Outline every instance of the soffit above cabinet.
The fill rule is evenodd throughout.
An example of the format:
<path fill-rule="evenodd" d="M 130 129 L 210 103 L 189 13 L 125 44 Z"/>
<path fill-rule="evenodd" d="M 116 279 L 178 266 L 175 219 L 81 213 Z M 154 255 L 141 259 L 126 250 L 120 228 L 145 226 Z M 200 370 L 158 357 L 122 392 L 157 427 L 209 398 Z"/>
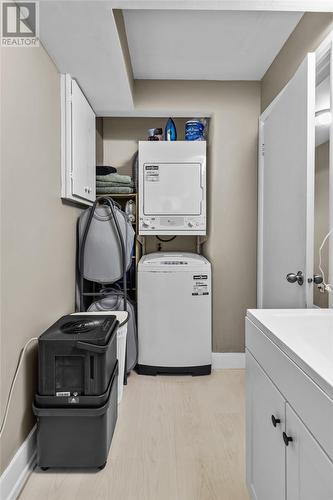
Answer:
<path fill-rule="evenodd" d="M 40 37 L 44 46 L 56 65 L 60 73 L 68 73 L 78 81 L 85 95 L 97 115 L 106 110 L 117 112 L 119 110 L 129 110 L 133 108 L 132 84 L 133 83 L 124 52 L 114 12 L 110 6 L 110 2 L 100 1 L 52 1 L 40 1 Z"/>

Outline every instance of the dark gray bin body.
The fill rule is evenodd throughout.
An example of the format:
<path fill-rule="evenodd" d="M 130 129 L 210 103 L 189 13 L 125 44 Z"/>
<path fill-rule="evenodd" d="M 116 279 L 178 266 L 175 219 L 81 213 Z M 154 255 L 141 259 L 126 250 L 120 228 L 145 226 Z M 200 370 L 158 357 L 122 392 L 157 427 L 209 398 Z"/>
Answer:
<path fill-rule="evenodd" d="M 108 400 L 103 406 L 95 408 L 70 407 L 62 408 L 39 408 L 33 404 L 33 411 L 37 418 L 37 465 L 43 468 L 100 468 L 106 463 L 117 419 L 118 379 L 118 365 L 116 365 L 112 378 Z"/>
<path fill-rule="evenodd" d="M 94 407 L 94 408 L 103 406 L 107 401 L 109 397 L 113 378 L 111 377 L 107 390 L 103 393 L 99 395 L 85 396 L 44 396 L 37 393 L 35 395 L 35 400 L 34 400 L 36 408 L 48 408 L 71 407 L 80 407 L 87 408 Z M 118 361 L 116 361 L 116 365 L 118 366 Z"/>

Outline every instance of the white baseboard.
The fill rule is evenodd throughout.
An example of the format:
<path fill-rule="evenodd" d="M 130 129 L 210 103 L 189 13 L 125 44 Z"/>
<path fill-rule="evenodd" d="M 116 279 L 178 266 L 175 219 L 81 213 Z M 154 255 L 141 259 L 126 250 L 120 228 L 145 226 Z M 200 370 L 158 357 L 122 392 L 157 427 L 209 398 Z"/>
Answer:
<path fill-rule="evenodd" d="M 12 459 L 8 466 L 0 477 L 0 496 L 1 500 L 16 500 L 22 489 L 29 475 L 30 475 L 36 464 L 36 427 L 35 425 Z"/>
<path fill-rule="evenodd" d="M 227 353 L 216 353 L 212 352 L 212 369 L 240 369 L 245 368 L 245 352 Z"/>

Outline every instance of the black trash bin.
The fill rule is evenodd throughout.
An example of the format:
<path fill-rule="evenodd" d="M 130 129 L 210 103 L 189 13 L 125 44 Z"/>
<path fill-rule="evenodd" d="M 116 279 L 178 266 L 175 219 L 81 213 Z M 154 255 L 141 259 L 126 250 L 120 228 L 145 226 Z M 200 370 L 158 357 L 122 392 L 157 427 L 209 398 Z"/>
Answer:
<path fill-rule="evenodd" d="M 107 460 L 109 450 L 117 419 L 118 391 L 118 364 L 117 362 L 109 385 L 107 401 L 101 406 L 95 407 L 72 406 L 60 407 L 40 407 L 33 403 L 33 411 L 37 418 L 37 465 L 43 469 L 52 468 L 103 468 Z"/>

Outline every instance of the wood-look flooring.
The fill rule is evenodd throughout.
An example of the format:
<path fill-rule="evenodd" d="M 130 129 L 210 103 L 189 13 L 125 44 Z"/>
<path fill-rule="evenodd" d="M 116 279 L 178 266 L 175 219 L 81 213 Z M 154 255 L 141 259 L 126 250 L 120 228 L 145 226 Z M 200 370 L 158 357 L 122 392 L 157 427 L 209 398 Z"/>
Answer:
<path fill-rule="evenodd" d="M 210 377 L 140 376 L 133 372 L 129 378 L 119 410 L 119 417 L 106 468 L 99 472 L 85 472 L 41 471 L 36 469 L 29 478 L 20 496 L 20 500 L 249 500 L 245 484 L 244 415 L 244 370 L 215 370 Z"/>

